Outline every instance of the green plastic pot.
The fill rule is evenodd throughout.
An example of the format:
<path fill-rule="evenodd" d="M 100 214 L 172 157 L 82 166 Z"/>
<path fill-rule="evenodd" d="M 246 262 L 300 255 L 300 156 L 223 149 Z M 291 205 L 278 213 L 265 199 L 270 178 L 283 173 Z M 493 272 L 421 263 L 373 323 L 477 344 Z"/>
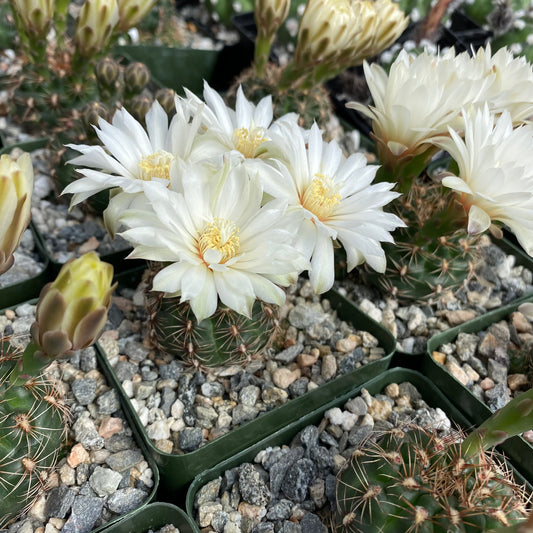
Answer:
<path fill-rule="evenodd" d="M 150 70 L 153 81 L 159 86 L 173 89 L 179 93 L 183 93 L 184 87 L 197 94 L 201 94 L 203 90 L 203 80 L 210 80 L 216 67 L 219 55 L 219 50 L 204 50 L 152 45 L 124 45 L 113 48 L 113 54 L 118 57 L 122 57 L 131 62 L 138 61 L 144 63 Z"/>
<path fill-rule="evenodd" d="M 284 427 L 298 420 L 303 416 L 319 408 L 326 403 L 348 392 L 358 385 L 382 373 L 389 367 L 396 342 L 386 329 L 363 313 L 351 302 L 333 290 L 325 294 L 342 319 L 355 325 L 358 329 L 367 331 L 377 338 L 386 355 L 382 359 L 371 362 L 351 372 L 335 379 L 305 394 L 269 411 L 191 452 L 180 455 L 165 453 L 158 450 L 148 437 L 137 415 L 134 414 L 135 423 L 157 463 L 159 467 L 162 487 L 170 492 L 179 493 L 198 474 Z M 115 387 L 120 391 L 123 401 L 129 404 L 128 411 L 134 410 L 103 351 L 99 348 L 97 352 L 103 365 L 106 366 Z"/>
<path fill-rule="evenodd" d="M 400 367 L 389 369 L 384 373 L 330 401 L 315 410 L 300 417 L 300 419 L 284 426 L 269 436 L 246 449 L 223 461 L 214 467 L 198 475 L 191 484 L 186 496 L 186 512 L 194 523 L 194 533 L 200 533 L 200 529 L 194 519 L 194 501 L 197 493 L 205 484 L 221 475 L 225 471 L 233 468 L 245 462 L 251 462 L 259 451 L 267 448 L 288 444 L 295 435 L 305 427 L 311 424 L 318 425 L 322 419 L 326 411 L 334 407 L 340 407 L 364 388 L 374 395 L 380 393 L 389 383 L 399 383 L 407 381 L 413 384 L 421 394 L 424 400 L 432 407 L 440 407 L 453 422 L 465 428 L 473 427 L 471 421 L 458 409 L 453 405 L 431 379 L 417 371 Z M 519 481 L 524 481 L 518 473 L 517 477 Z"/>
<path fill-rule="evenodd" d="M 431 354 L 444 344 L 454 341 L 460 332 L 474 333 L 485 329 L 493 323 L 503 319 L 516 310 L 521 303 L 528 302 L 533 302 L 533 295 L 529 295 L 513 303 L 493 311 L 433 337 L 428 344 L 428 349 L 422 360 L 422 371 L 428 377 L 442 390 L 453 404 L 465 414 L 475 425 L 479 425 L 491 416 L 492 412 L 488 406 L 455 378 L 447 369 L 435 361 Z M 529 482 L 533 484 L 533 446 L 521 437 L 513 437 L 500 446 L 501 450 L 507 455 L 515 467 Z"/>
<path fill-rule="evenodd" d="M 89 533 L 99 533 L 105 530 L 123 520 L 129 520 L 131 516 L 141 511 L 151 503 L 156 497 L 160 482 L 160 477 L 158 468 L 135 422 L 130 403 L 124 401 L 123 395 L 118 394 L 122 411 L 132 431 L 136 443 L 142 451 L 144 457 L 153 473 L 153 487 L 147 499 L 135 510 L 120 516 L 117 516 L 106 524 L 94 529 Z M 102 364 L 101 359 L 98 359 L 99 367 L 109 384 L 113 384 L 113 376 L 110 375 L 108 366 Z M 0 308 L 0 316 L 8 309 L 13 309 L 17 305 L 11 305 Z M 34 298 L 25 302 L 34 305 L 38 303 L 38 299 Z M 137 529 L 131 529 L 131 533 L 137 533 Z M 184 529 L 184 533 L 189 533 L 190 530 Z"/>
<path fill-rule="evenodd" d="M 151 530 L 159 529 L 166 525 L 173 525 L 179 529 L 180 533 L 191 533 L 195 532 L 193 523 L 186 513 L 178 507 L 169 503 L 159 502 L 155 502 L 149 504 L 138 510 L 131 513 L 123 519 L 104 529 L 102 533 L 145 533 Z"/>
<path fill-rule="evenodd" d="M 42 288 L 51 278 L 50 265 L 47 253 L 43 247 L 37 230 L 31 221 L 29 227 L 34 239 L 36 252 L 43 263 L 43 270 L 31 278 L 19 282 L 5 287 L 0 288 L 0 308 L 7 308 L 31 299 L 35 298 L 39 295 Z"/>

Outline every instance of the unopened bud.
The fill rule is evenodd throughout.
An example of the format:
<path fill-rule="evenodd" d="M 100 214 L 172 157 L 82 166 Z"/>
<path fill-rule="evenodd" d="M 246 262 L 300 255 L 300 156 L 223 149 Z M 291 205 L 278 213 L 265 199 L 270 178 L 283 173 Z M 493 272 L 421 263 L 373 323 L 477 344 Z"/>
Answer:
<path fill-rule="evenodd" d="M 117 0 L 85 0 L 80 12 L 75 33 L 75 41 L 79 54 L 85 57 L 90 57 L 101 51 L 106 47 L 119 20 L 119 14 Z"/>
<path fill-rule="evenodd" d="M 92 131 L 92 126 L 98 124 L 99 117 L 107 121 L 109 117 L 109 111 L 105 105 L 97 101 L 93 101 L 86 104 L 82 109 L 81 118 L 85 127 L 87 131 Z"/>
<path fill-rule="evenodd" d="M 254 15 L 259 36 L 262 37 L 269 38 L 275 34 L 288 15 L 290 6 L 290 0 L 255 0 L 254 7 Z"/>
<path fill-rule="evenodd" d="M 139 93 L 147 86 L 150 81 L 151 77 L 150 71 L 146 65 L 140 62 L 133 62 L 127 66 L 124 72 L 124 82 L 128 93 L 132 94 Z"/>
<path fill-rule="evenodd" d="M 54 8 L 55 2 L 51 0 L 12 0 L 12 5 L 25 29 L 29 34 L 36 36 L 40 38 L 44 38 L 48 32 L 54 13 Z"/>
<path fill-rule="evenodd" d="M 31 329 L 33 339 L 44 356 L 55 357 L 64 355 L 71 351 L 86 348 L 96 342 L 106 322 L 112 293 L 115 287 L 112 283 L 113 267 L 109 264 L 101 261 L 96 252 L 90 252 L 78 258 L 71 260 L 64 264 L 55 280 L 45 286 L 41 292 L 36 310 L 36 319 Z"/>
<path fill-rule="evenodd" d="M 176 97 L 175 91 L 169 88 L 162 88 L 157 91 L 155 95 L 155 99 L 159 102 L 168 115 L 174 114 L 176 110 L 175 95 Z"/>
<path fill-rule="evenodd" d="M 114 89 L 115 83 L 119 76 L 120 72 L 120 68 L 117 62 L 112 58 L 108 56 L 102 58 L 96 63 L 95 68 L 95 73 L 98 83 L 103 87 L 107 89 Z"/>
<path fill-rule="evenodd" d="M 146 16 L 156 3 L 158 0 L 117 0 L 120 14 L 120 20 L 118 26 L 118 31 L 125 32 L 135 26 Z"/>
<path fill-rule="evenodd" d="M 17 160 L 6 154 L 0 156 L 0 274 L 6 272 L 12 265 L 14 261 L 14 252 L 18 248 L 22 234 L 27 227 L 31 217 L 31 196 L 33 188 L 33 169 L 29 153 L 23 153 Z"/>
<path fill-rule="evenodd" d="M 128 109 L 135 118 L 140 122 L 144 122 L 146 114 L 150 109 L 152 105 L 152 100 L 148 96 L 142 95 L 137 95 L 132 98 L 129 104 Z"/>

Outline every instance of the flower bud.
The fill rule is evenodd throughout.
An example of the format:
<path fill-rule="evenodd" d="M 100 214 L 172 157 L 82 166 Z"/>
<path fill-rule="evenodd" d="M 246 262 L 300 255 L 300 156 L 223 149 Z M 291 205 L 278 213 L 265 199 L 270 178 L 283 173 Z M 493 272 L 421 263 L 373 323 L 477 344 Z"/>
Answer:
<path fill-rule="evenodd" d="M 117 0 L 120 16 L 120 20 L 118 26 L 118 31 L 125 32 L 135 26 L 146 16 L 156 3 L 157 0 Z"/>
<path fill-rule="evenodd" d="M 124 75 L 124 80 L 126 91 L 130 94 L 135 94 L 139 93 L 147 86 L 150 81 L 151 77 L 150 71 L 146 65 L 140 62 L 132 62 L 125 68 Z"/>
<path fill-rule="evenodd" d="M 33 188 L 33 169 L 29 153 L 23 153 L 17 160 L 5 154 L 0 157 L 0 274 L 4 273 L 12 266 L 14 259 L 13 253 L 19 245 L 22 234 L 27 227 L 31 217 L 31 196 Z"/>
<path fill-rule="evenodd" d="M 148 96 L 142 95 L 137 95 L 131 99 L 128 109 L 131 113 L 139 122 L 144 123 L 145 117 L 148 112 L 152 106 L 152 100 Z"/>
<path fill-rule="evenodd" d="M 87 103 L 82 109 L 81 112 L 81 117 L 85 128 L 88 132 L 93 131 L 92 125 L 98 125 L 98 119 L 101 118 L 107 121 L 109 118 L 109 111 L 105 105 L 96 101 Z"/>
<path fill-rule="evenodd" d="M 64 355 L 71 351 L 86 348 L 96 341 L 105 325 L 112 292 L 116 285 L 111 285 L 114 270 L 111 265 L 101 261 L 95 252 L 90 252 L 78 258 L 71 260 L 64 264 L 55 280 L 45 286 L 41 292 L 36 310 L 36 319 L 31 331 L 34 342 L 38 345 L 43 355 L 47 357 Z"/>
<path fill-rule="evenodd" d="M 51 0 L 11 0 L 13 8 L 26 31 L 30 34 L 40 38 L 44 38 L 48 32 L 54 13 L 54 4 L 56 3 Z"/>
<path fill-rule="evenodd" d="M 120 73 L 120 68 L 117 62 L 112 57 L 107 56 L 100 59 L 95 66 L 95 75 L 100 86 L 107 89 L 114 89 L 115 85 Z"/>
<path fill-rule="evenodd" d="M 103 50 L 106 46 L 119 20 L 119 12 L 116 0 L 85 0 L 80 12 L 75 33 L 75 41 L 79 54 L 85 57 L 90 57 Z"/>
<path fill-rule="evenodd" d="M 254 15 L 258 31 L 258 35 L 267 38 L 273 37 L 288 15 L 290 6 L 290 0 L 255 0 L 254 7 Z"/>
<path fill-rule="evenodd" d="M 160 88 L 155 94 L 155 98 L 161 105 L 167 114 L 170 115 L 174 114 L 176 111 L 176 105 L 175 98 L 176 94 L 174 90 L 169 88 Z"/>

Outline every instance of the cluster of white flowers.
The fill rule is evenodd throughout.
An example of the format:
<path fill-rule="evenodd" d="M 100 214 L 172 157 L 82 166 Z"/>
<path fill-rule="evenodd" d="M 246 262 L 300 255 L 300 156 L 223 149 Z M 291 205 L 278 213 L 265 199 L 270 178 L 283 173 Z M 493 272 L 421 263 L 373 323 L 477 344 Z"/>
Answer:
<path fill-rule="evenodd" d="M 439 149 L 445 149 L 458 163 L 459 171 L 457 176 L 448 175 L 441 182 L 456 191 L 468 217 L 468 233 L 477 234 L 490 228 L 497 233 L 493 221 L 501 222 L 509 227 L 529 254 L 533 256 L 533 127 L 528 120 L 533 117 L 533 67 L 523 57 L 515 58 L 509 50 L 502 48 L 493 55 L 489 46 L 476 51 L 471 58 L 466 52 L 458 55 L 451 49 L 438 56 L 427 51 L 415 57 L 402 51 L 387 74 L 379 65 L 364 65 L 366 78 L 373 98 L 373 105 L 368 107 L 356 102 L 347 105 L 371 117 L 380 159 L 400 181 L 406 162 L 418 156 L 428 160 Z"/>
<path fill-rule="evenodd" d="M 404 224 L 398 217 L 383 211 L 383 206 L 398 196 L 391 183 L 372 184 L 378 166 L 368 166 L 362 154 L 344 155 L 336 142 L 325 143 L 317 126 L 305 131 L 297 124 L 297 115 L 289 114 L 273 122 L 271 98 L 267 96 L 255 106 L 238 90 L 235 110 L 228 108 L 218 93 L 205 84 L 204 101 L 187 91 L 185 97 L 176 99 L 176 113 L 171 121 L 156 101 L 146 117 L 147 132 L 124 108 L 116 112 L 111 124 L 101 120 L 96 131 L 103 146 L 68 145 L 82 154 L 69 162 L 81 166 L 81 178 L 67 186 L 63 193 L 73 193 L 72 206 L 100 191 L 111 188 L 111 201 L 103 217 L 112 234 L 122 225 L 125 229 L 121 234 L 135 246 L 131 256 L 164 263 L 165 267 L 154 277 L 153 288 L 189 302 L 198 320 L 211 316 L 220 303 L 248 316 L 256 298 L 275 304 L 282 304 L 286 295 L 281 288 L 295 281 L 298 275 L 307 269 L 315 292 L 321 293 L 332 287 L 334 280 L 334 245 L 339 241 L 346 250 L 349 270 L 365 261 L 378 271 L 385 271 L 386 260 L 380 242 L 392 242 L 391 231 Z"/>

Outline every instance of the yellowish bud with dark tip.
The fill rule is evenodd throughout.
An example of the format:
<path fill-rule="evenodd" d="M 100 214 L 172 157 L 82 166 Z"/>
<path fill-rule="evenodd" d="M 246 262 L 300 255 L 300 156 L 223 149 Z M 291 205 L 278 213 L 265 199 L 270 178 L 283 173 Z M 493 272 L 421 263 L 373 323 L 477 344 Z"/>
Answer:
<path fill-rule="evenodd" d="M 105 49 L 119 20 L 119 14 L 117 0 L 85 0 L 80 12 L 75 33 L 75 41 L 78 53 L 84 57 L 91 57 Z"/>
<path fill-rule="evenodd" d="M 109 111 L 107 107 L 103 104 L 97 101 L 93 101 L 86 104 L 82 109 L 81 116 L 84 126 L 88 132 L 94 132 L 92 126 L 98 124 L 99 117 L 107 121 L 109 118 Z"/>
<path fill-rule="evenodd" d="M 139 122 L 144 123 L 145 117 L 147 113 L 150 109 L 152 105 L 152 100 L 148 96 L 142 95 L 137 95 L 132 98 L 129 104 L 129 110 L 131 113 Z"/>
<path fill-rule="evenodd" d="M 155 94 L 155 98 L 161 105 L 167 114 L 172 115 L 176 112 L 176 106 L 175 99 L 176 95 L 175 91 L 169 88 L 160 88 Z"/>
<path fill-rule="evenodd" d="M 16 159 L 6 154 L 0 156 L 0 274 L 6 272 L 12 265 L 14 261 L 14 252 L 19 246 L 22 234 L 29 224 L 31 217 L 31 196 L 33 188 L 33 169 L 29 153 L 24 153 Z"/>
<path fill-rule="evenodd" d="M 12 7 L 24 28 L 27 33 L 39 38 L 44 38 L 48 32 L 54 13 L 54 8 L 55 2 L 51 0 L 11 0 Z"/>
<path fill-rule="evenodd" d="M 120 73 L 120 68 L 117 62 L 112 58 L 108 56 L 105 56 L 98 61 L 95 66 L 95 73 L 98 83 L 103 87 L 107 89 L 114 89 L 115 85 Z"/>
<path fill-rule="evenodd" d="M 63 265 L 55 281 L 47 284 L 41 292 L 36 310 L 36 319 L 31 330 L 34 343 L 39 347 L 40 355 L 47 357 L 58 357 L 67 354 L 71 351 L 87 348 L 97 340 L 105 325 L 113 291 L 116 285 L 112 285 L 113 267 L 109 264 L 101 261 L 96 252 L 90 252 L 78 258 L 71 260 Z"/>
<path fill-rule="evenodd" d="M 120 22 L 119 20 L 118 31 L 125 32 L 131 28 L 136 26 L 150 11 L 158 0 L 118 0 L 118 4 L 120 16 Z"/>
<path fill-rule="evenodd" d="M 124 75 L 124 80 L 126 91 L 131 94 L 136 94 L 141 92 L 148 84 L 150 82 L 151 76 L 149 68 L 144 64 L 140 62 L 132 62 L 125 68 Z"/>

